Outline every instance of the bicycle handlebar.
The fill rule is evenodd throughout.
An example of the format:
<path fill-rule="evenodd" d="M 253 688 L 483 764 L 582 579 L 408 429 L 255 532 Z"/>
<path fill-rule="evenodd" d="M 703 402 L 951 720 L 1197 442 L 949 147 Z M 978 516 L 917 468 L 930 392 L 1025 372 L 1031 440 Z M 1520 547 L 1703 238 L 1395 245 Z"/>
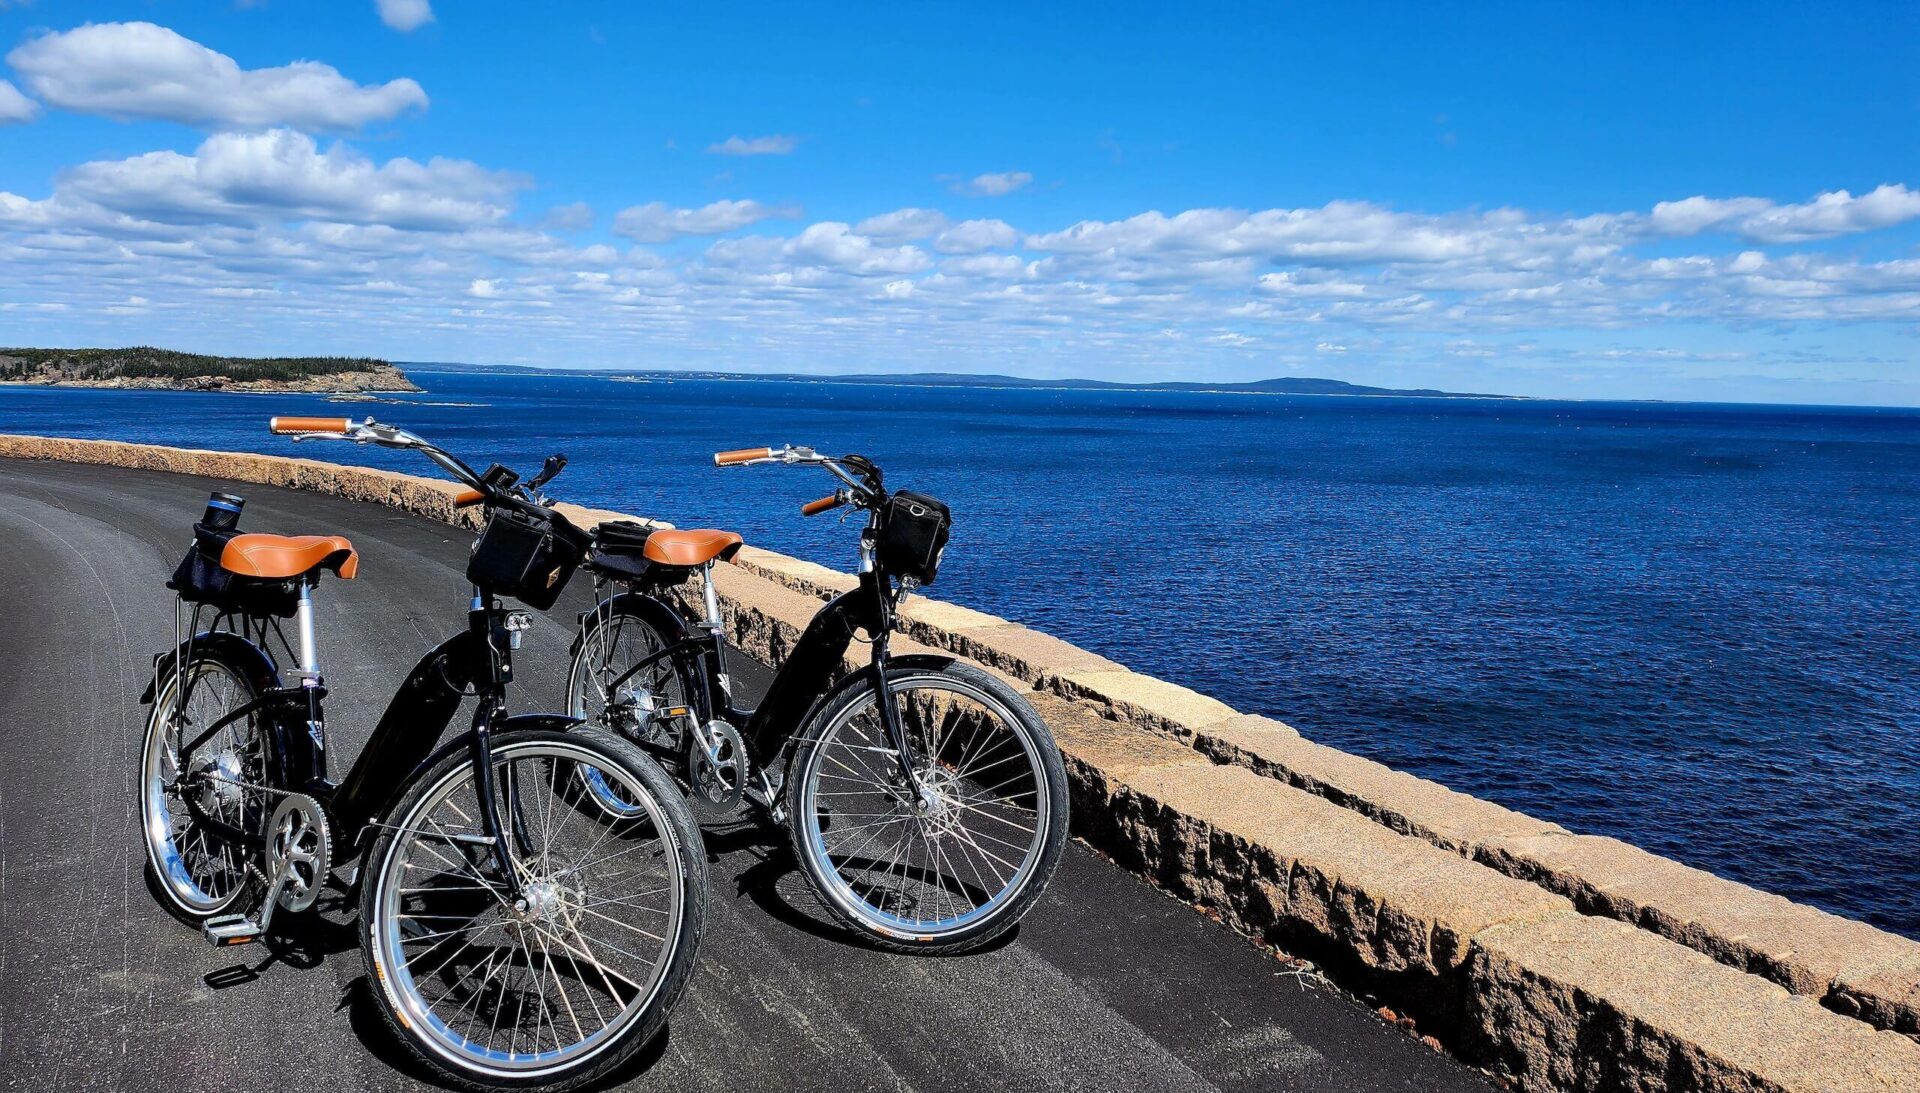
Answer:
<path fill-rule="evenodd" d="M 716 466 L 724 466 L 748 463 L 772 459 L 776 456 L 772 447 L 760 447 L 716 452 L 713 458 Z"/>
<path fill-rule="evenodd" d="M 311 439 L 332 439 L 419 451 L 468 488 L 455 498 L 456 508 L 484 502 L 517 506 L 537 502 L 537 498 L 521 499 L 485 481 L 481 475 L 455 456 L 405 429 L 378 422 L 369 416 L 359 423 L 350 419 L 294 416 L 274 416 L 269 422 L 270 432 L 290 436 L 296 441 Z"/>
<path fill-rule="evenodd" d="M 812 516 L 828 511 L 846 504 L 851 499 L 846 491 L 836 491 L 835 493 L 805 504 L 801 508 L 801 513 L 806 516 Z"/>
<path fill-rule="evenodd" d="M 835 457 L 823 455 L 813 448 L 788 444 L 778 448 L 768 447 L 739 449 L 714 453 L 714 463 L 720 467 L 761 463 L 777 463 L 787 465 L 813 465 L 823 467 L 847 486 L 833 495 L 805 504 L 801 510 L 803 515 L 812 516 L 846 504 L 872 509 L 884 502 L 887 496 L 878 467 L 865 457 L 857 455 Z"/>
<path fill-rule="evenodd" d="M 293 434 L 348 434 L 353 426 L 352 419 L 302 416 L 275 416 L 269 420 L 269 430 L 273 433 L 282 435 Z"/>

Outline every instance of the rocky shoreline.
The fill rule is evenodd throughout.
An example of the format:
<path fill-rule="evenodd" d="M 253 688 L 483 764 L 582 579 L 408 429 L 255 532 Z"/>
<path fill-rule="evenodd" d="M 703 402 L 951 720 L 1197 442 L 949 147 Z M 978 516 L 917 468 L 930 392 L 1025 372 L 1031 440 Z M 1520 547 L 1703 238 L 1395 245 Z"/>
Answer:
<path fill-rule="evenodd" d="M 0 348 L 0 383 L 116 389 L 326 395 L 362 395 L 422 392 L 402 370 L 387 360 L 369 357 L 295 357 L 249 358 L 190 353 L 149 346 L 118 348 Z"/>
<path fill-rule="evenodd" d="M 287 393 L 328 395 L 421 393 L 425 390 L 416 385 L 399 369 L 390 367 L 383 369 L 338 373 L 282 380 L 270 379 L 238 380 L 221 376 L 202 376 L 179 378 L 145 377 L 116 377 L 100 379 L 83 379 L 52 377 L 4 381 L 7 385 L 145 390 L 170 390 L 237 393 Z"/>

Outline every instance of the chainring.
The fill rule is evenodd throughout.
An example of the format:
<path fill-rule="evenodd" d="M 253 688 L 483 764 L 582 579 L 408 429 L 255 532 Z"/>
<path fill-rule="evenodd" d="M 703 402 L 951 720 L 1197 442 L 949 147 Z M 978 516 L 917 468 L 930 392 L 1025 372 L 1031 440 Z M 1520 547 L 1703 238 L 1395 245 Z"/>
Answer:
<path fill-rule="evenodd" d="M 270 884 L 284 869 L 289 871 L 286 883 L 280 888 L 279 905 L 289 911 L 305 911 L 317 901 L 331 870 L 331 838 L 324 810 L 316 800 L 304 794 L 290 793 L 281 800 L 273 812 L 266 829 L 267 878 Z"/>
<path fill-rule="evenodd" d="M 744 740 L 738 730 L 729 723 L 716 719 L 706 723 L 703 730 L 713 745 L 711 753 L 702 742 L 699 731 L 689 729 L 686 733 L 686 763 L 689 803 L 697 821 L 703 824 L 727 821 L 735 815 L 745 795 L 749 772 Z"/>

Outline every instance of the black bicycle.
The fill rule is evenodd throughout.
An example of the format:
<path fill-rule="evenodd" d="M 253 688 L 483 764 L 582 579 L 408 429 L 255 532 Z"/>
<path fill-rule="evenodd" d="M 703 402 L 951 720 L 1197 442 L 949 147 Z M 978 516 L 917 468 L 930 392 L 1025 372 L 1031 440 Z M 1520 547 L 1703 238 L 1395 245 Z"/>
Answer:
<path fill-rule="evenodd" d="M 804 447 L 720 452 L 718 466 L 772 463 L 822 466 L 844 483 L 835 493 L 802 507 L 809 516 L 850 504 L 863 512 L 858 587 L 824 605 L 787 655 L 762 702 L 752 710 L 735 705 L 713 566 L 739 552 L 741 536 L 718 530 L 656 530 L 631 522 L 602 524 L 595 530 L 587 561 L 603 598 L 581 618 L 568 685 L 570 715 L 648 748 L 678 776 L 703 822 L 729 821 L 747 801 L 775 823 L 788 822 L 796 858 L 823 901 L 840 920 L 894 950 L 957 952 L 983 945 L 1013 926 L 1040 896 L 1058 864 L 1068 829 L 1067 785 L 1060 754 L 1044 722 L 1018 692 L 988 672 L 945 656 L 888 654 L 900 598 L 935 578 L 952 526 L 948 506 L 926 495 L 886 489 L 880 468 L 862 456 L 826 457 Z M 636 804 L 584 768 L 578 773 L 586 798 L 611 818 L 627 816 Z M 690 622 L 669 602 L 697 575 L 704 618 Z M 846 650 L 863 630 L 872 646 L 866 669 L 839 679 Z"/>
<path fill-rule="evenodd" d="M 343 782 L 328 777 L 325 698 L 314 638 L 314 592 L 324 571 L 352 580 L 361 560 L 346 538 L 240 533 L 241 498 L 215 493 L 171 585 L 180 594 L 174 647 L 156 657 L 139 785 L 143 838 L 158 894 L 216 945 L 244 945 L 265 936 L 277 908 L 296 913 L 314 907 L 336 866 L 360 858 L 347 893 L 358 890 L 360 938 L 371 992 L 397 1038 L 443 1079 L 462 1088 L 568 1089 L 605 1078 L 657 1033 L 692 971 L 704 921 L 706 868 L 698 831 L 677 785 L 634 745 L 560 715 L 505 713 L 514 652 L 532 617 L 503 607 L 502 595 L 541 609 L 552 606 L 588 542 L 539 492 L 566 462 L 556 455 L 531 482 L 496 464 L 482 474 L 412 433 L 367 419 L 273 418 L 271 430 L 300 439 L 328 438 L 420 451 L 467 486 L 460 503 L 485 505 L 488 517 L 467 569 L 472 588 L 466 627 L 427 654 L 406 678 Z M 580 795 L 585 772 L 628 806 L 615 815 Z M 441 745 L 440 739 L 463 698 L 478 699 L 469 731 Z M 272 653 L 274 639 L 292 663 L 285 669 Z"/>

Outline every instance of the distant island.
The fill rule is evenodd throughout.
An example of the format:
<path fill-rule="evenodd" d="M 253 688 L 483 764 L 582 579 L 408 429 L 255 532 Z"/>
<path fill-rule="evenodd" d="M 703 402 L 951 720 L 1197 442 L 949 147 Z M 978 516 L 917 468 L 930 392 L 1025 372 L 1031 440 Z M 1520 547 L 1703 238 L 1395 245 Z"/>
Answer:
<path fill-rule="evenodd" d="M 0 382 L 38 385 L 171 390 L 330 394 L 409 393 L 422 391 L 396 365 L 382 359 L 334 357 L 242 358 L 187 353 L 144 346 L 115 349 L 0 348 Z"/>
<path fill-rule="evenodd" d="M 521 366 L 492 366 L 460 362 L 404 362 L 411 368 L 482 374 L 591 375 L 635 382 L 702 380 L 725 381 L 769 381 L 896 386 L 1186 392 L 1203 393 L 1490 399 L 1520 399 L 1524 396 L 1376 387 L 1323 378 L 1283 377 L 1241 382 L 1207 382 L 1177 381 L 1133 383 L 1074 378 L 1041 379 L 992 374 L 928 372 L 888 374 L 865 373 L 838 375 L 701 371 L 568 369 Z"/>
<path fill-rule="evenodd" d="M 1086 390 L 1165 391 L 1173 392 L 1287 394 L 1449 398 L 1510 398 L 1514 396 L 1451 392 L 1434 389 L 1401 389 L 1367 386 L 1326 378 L 1284 377 L 1242 382 L 1206 382 L 1172 381 L 1148 383 L 1129 383 L 1084 379 L 1037 379 L 990 374 L 936 373 L 910 373 L 898 375 L 862 374 L 828 377 L 789 375 L 760 377 L 786 380 L 827 379 L 840 383 L 867 384 L 907 384 L 932 387 L 1003 387 Z"/>

